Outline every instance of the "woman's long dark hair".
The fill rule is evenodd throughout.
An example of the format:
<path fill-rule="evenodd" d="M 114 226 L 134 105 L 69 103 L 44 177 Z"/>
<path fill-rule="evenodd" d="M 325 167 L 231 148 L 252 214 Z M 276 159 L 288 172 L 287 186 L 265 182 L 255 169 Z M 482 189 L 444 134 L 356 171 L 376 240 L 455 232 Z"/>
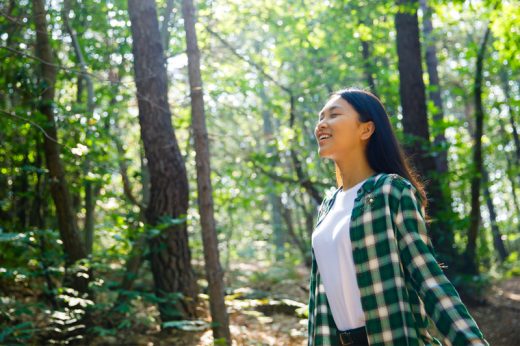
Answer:
<path fill-rule="evenodd" d="M 376 129 L 370 138 L 366 148 L 366 153 L 369 165 L 378 173 L 395 173 L 407 179 L 414 185 L 420 196 L 420 201 L 424 209 L 424 219 L 430 221 L 426 214 L 426 209 L 428 202 L 424 186 L 417 171 L 413 168 L 396 137 L 387 113 L 379 98 L 372 93 L 368 91 L 356 88 L 348 88 L 331 93 L 329 98 L 338 95 L 350 104 L 359 113 L 359 121 L 364 122 L 373 121 Z M 336 178 L 338 187 L 343 184 L 339 168 L 336 163 Z"/>

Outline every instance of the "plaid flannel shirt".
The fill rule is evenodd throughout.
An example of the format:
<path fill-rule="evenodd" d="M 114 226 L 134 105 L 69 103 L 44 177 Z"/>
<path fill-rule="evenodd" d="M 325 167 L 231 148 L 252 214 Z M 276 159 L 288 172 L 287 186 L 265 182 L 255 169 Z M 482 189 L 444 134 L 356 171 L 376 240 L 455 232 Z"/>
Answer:
<path fill-rule="evenodd" d="M 436 261 L 433 246 L 427 234 L 427 227 L 424 220 L 424 208 L 415 196 L 416 190 L 409 180 L 397 174 L 378 173 L 368 178 L 358 191 L 351 217 L 350 234 L 357 281 L 359 286 L 369 344 L 373 346 L 430 345 L 489 345 L 451 283 L 446 277 Z M 338 345 L 337 330 L 321 280 L 313 249 L 310 285 L 308 333 L 308 345 Z M 339 189 L 331 196 L 325 198 L 318 212 L 317 227 L 331 208 Z M 428 333 L 428 315 L 443 337 L 442 343 Z"/>

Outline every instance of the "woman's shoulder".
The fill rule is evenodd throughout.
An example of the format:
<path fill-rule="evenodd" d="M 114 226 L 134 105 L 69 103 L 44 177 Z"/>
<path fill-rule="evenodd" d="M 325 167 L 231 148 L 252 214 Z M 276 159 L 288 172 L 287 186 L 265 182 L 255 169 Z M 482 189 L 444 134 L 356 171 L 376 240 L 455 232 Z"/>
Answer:
<path fill-rule="evenodd" d="M 380 186 L 388 186 L 400 188 L 409 187 L 413 187 L 413 184 L 406 178 L 396 173 L 382 173 L 382 175 L 380 178 Z"/>
<path fill-rule="evenodd" d="M 383 173 L 376 185 L 376 189 L 379 190 L 383 194 L 391 196 L 397 199 L 399 199 L 403 193 L 408 189 L 415 193 L 416 189 L 414 185 L 410 181 L 410 180 L 396 173 Z"/>

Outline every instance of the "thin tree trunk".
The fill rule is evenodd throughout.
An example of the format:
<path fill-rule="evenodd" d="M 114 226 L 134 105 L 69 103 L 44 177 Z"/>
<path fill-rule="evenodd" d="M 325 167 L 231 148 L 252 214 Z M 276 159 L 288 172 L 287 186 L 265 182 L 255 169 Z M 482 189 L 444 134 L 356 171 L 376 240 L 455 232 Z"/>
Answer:
<path fill-rule="evenodd" d="M 161 37 L 162 39 L 164 50 L 167 51 L 169 46 L 169 38 L 170 40 L 169 30 L 168 30 L 175 3 L 175 1 L 173 0 L 167 0 L 166 7 L 164 11 L 163 20 L 160 26 Z"/>
<path fill-rule="evenodd" d="M 182 5 L 188 60 L 188 68 L 192 114 L 192 126 L 196 155 L 195 155 L 197 171 L 198 203 L 201 223 L 206 275 L 208 282 L 209 303 L 212 318 L 214 339 L 224 340 L 227 344 L 231 346 L 231 336 L 229 328 L 229 319 L 224 298 L 223 274 L 220 263 L 212 194 L 209 142 L 206 127 L 203 94 L 203 87 L 200 69 L 200 55 L 195 27 L 195 9 L 192 0 L 183 0 Z"/>
<path fill-rule="evenodd" d="M 95 105 L 94 100 L 94 89 L 92 80 L 88 74 L 86 61 L 83 55 L 81 47 L 75 31 L 73 29 L 69 21 L 69 15 L 72 10 L 70 0 L 64 0 L 63 16 L 64 27 L 71 38 L 72 45 L 82 74 L 80 78 L 86 83 L 87 89 L 87 117 L 93 116 L 94 109 Z M 93 245 L 95 221 L 95 209 L 97 197 L 101 188 L 100 183 L 94 183 L 87 178 L 84 182 L 85 200 L 85 222 L 83 231 L 87 253 L 91 255 Z M 87 153 L 83 163 L 83 173 L 85 179 L 91 169 L 91 164 L 90 153 Z M 90 137 L 91 133 L 87 124 L 86 138 Z M 78 99 L 81 100 L 81 89 L 78 88 Z"/>
<path fill-rule="evenodd" d="M 275 260 L 278 261 L 283 260 L 285 256 L 284 249 L 284 242 L 281 211 L 281 202 L 279 197 L 273 190 L 268 193 L 268 199 L 270 207 L 273 232 L 274 237 L 273 241 L 275 248 Z M 268 101 L 264 85 L 264 79 L 262 75 L 259 75 L 259 96 L 261 101 L 262 107 L 263 133 L 264 143 L 264 147 L 267 155 L 270 157 L 276 154 L 276 148 L 271 141 L 274 137 L 272 120 L 270 112 L 265 105 L 268 104 Z M 256 52 L 259 53 L 261 47 L 257 46 Z M 275 164 L 271 166 L 273 169 L 277 166 Z"/>
<path fill-rule="evenodd" d="M 482 95 L 483 69 L 486 45 L 490 35 L 490 26 L 488 25 L 485 32 L 477 57 L 474 87 L 475 119 L 474 147 L 473 158 L 473 169 L 471 181 L 471 202 L 470 225 L 468 231 L 468 242 L 465 251 L 465 264 L 467 273 L 472 274 L 479 274 L 476 250 L 476 243 L 480 226 L 480 195 L 481 179 L 483 170 L 482 155 L 482 142 L 484 119 L 484 113 L 482 101 Z"/>
<path fill-rule="evenodd" d="M 43 212 L 46 178 L 43 173 L 42 150 L 42 146 L 37 136 L 35 139 L 35 157 L 33 165 L 36 167 L 35 173 L 36 181 L 34 188 L 34 196 L 30 210 L 30 216 L 29 220 L 30 226 L 42 231 L 45 229 L 45 220 Z M 46 286 L 46 290 L 44 290 L 44 295 L 54 309 L 58 309 L 58 304 L 55 293 L 55 286 L 49 271 L 51 265 L 48 259 L 45 235 L 41 233 L 37 236 L 41 259 L 40 259 L 43 270 Z"/>
<path fill-rule="evenodd" d="M 371 62 L 371 57 L 370 46 L 368 41 L 362 39 L 361 42 L 363 62 L 363 65 L 366 82 L 370 90 L 373 94 L 377 95 L 377 91 L 374 77 L 373 76 L 373 65 Z"/>
<path fill-rule="evenodd" d="M 15 176 L 13 187 L 12 186 L 14 201 L 13 205 L 18 221 L 18 227 L 21 229 L 25 229 L 28 224 L 28 216 L 27 214 L 29 202 L 28 197 L 29 188 L 28 171 L 23 169 L 22 169 L 19 174 Z M 23 157 L 22 167 L 27 167 L 29 164 L 29 150 L 27 142 L 28 138 L 13 138 L 21 148 Z"/>
<path fill-rule="evenodd" d="M 484 195 L 490 216 L 490 222 L 493 238 L 493 243 L 498 256 L 499 261 L 503 262 L 508 255 L 508 253 L 505 247 L 499 227 L 498 228 L 496 213 L 492 198 L 491 193 L 489 189 L 489 176 L 486 169 L 483 167 L 483 176 L 484 190 L 483 188 Z"/>
<path fill-rule="evenodd" d="M 76 216 L 72 206 L 64 169 L 60 156 L 60 149 L 57 142 L 58 138 L 53 109 L 56 75 L 56 69 L 53 63 L 53 57 L 47 31 L 46 13 L 43 0 L 33 0 L 33 7 L 36 35 L 36 56 L 41 60 L 40 69 L 41 77 L 45 85 L 38 106 L 39 111 L 47 117 L 46 131 L 50 138 L 44 136 L 44 148 L 46 163 L 49 173 L 51 195 L 54 200 L 61 238 L 66 256 L 66 262 L 69 267 L 79 260 L 86 258 L 87 254 L 84 245 L 78 232 Z M 91 275 L 78 275 L 72 274 L 72 281 L 74 288 L 83 293 L 88 292 L 88 282 L 92 279 Z"/>
<path fill-rule="evenodd" d="M 141 133 L 151 181 L 150 199 L 146 211 L 146 219 L 150 225 L 155 226 L 173 218 L 177 219 L 186 215 L 188 207 L 189 189 L 185 166 L 180 152 L 172 126 L 167 94 L 167 79 L 164 54 L 154 0 L 129 0 L 128 5 L 133 43 L 134 69 L 135 73 Z M 198 290 L 191 264 L 191 256 L 188 241 L 187 227 L 185 222 L 173 222 L 150 239 L 150 257 L 156 293 L 160 297 L 167 297 L 167 302 L 158 305 L 163 322 L 197 316 L 196 307 Z M 175 302 L 167 294 L 182 293 L 184 297 Z"/>
<path fill-rule="evenodd" d="M 431 9 L 427 4 L 427 0 L 420 0 L 421 6 L 423 13 L 423 30 L 425 45 L 425 57 L 429 80 L 429 96 L 435 107 L 435 112 L 431 115 L 435 123 L 442 123 L 444 118 L 443 106 L 441 94 L 441 89 L 438 72 L 438 62 L 435 44 L 435 41 L 432 34 L 433 30 L 433 25 L 431 19 Z M 437 148 L 444 148 L 438 151 L 435 159 L 438 172 L 445 173 L 449 171 L 448 166 L 447 143 L 444 130 L 434 137 L 434 146 Z"/>
<path fill-rule="evenodd" d="M 321 194 L 316 187 L 305 173 L 303 169 L 303 166 L 294 149 L 293 146 L 290 146 L 290 156 L 300 184 L 309 194 L 316 204 L 320 204 L 322 200 Z M 289 127 L 292 128 L 295 126 L 296 113 L 295 104 L 295 98 L 291 91 L 289 92 L 290 98 L 290 116 Z"/>
<path fill-rule="evenodd" d="M 484 165 L 482 169 L 483 181 L 484 184 L 483 189 L 484 195 L 490 216 L 490 221 L 493 238 L 494 245 L 498 255 L 499 260 L 502 261 L 506 258 L 508 254 L 503 241 L 501 237 L 501 233 L 496 220 L 496 213 L 491 194 L 488 186 L 489 184 L 489 176 L 487 171 Z M 468 131 L 471 135 L 475 131 L 472 120 L 472 113 L 468 108 L 465 114 L 468 124 Z M 503 130 L 502 123 L 501 119 L 498 119 L 502 131 Z M 513 195 L 513 199 L 516 199 L 515 195 Z M 507 157 L 505 161 L 508 161 Z M 481 220 L 482 222 L 482 215 Z"/>
<path fill-rule="evenodd" d="M 516 161 L 519 166 L 520 164 L 520 140 L 516 123 L 515 122 L 515 115 L 512 107 L 511 106 L 511 99 L 509 83 L 509 79 L 506 71 L 504 67 L 502 67 L 500 73 L 499 73 L 501 81 L 502 87 L 505 97 L 505 103 L 507 107 L 509 117 L 509 121 L 512 128 L 512 132 L 513 138 L 515 145 Z"/>
<path fill-rule="evenodd" d="M 300 237 L 296 234 L 295 229 L 295 224 L 293 220 L 292 214 L 292 210 L 282 205 L 279 207 L 282 208 L 282 214 L 288 233 L 291 238 L 293 242 L 297 247 L 301 253 L 304 260 L 305 265 L 309 267 L 311 261 L 308 260 L 312 258 L 310 258 L 307 253 L 307 248 Z"/>
<path fill-rule="evenodd" d="M 438 188 L 436 193 L 441 196 L 442 202 L 433 204 L 435 213 L 439 215 L 433 223 L 431 227 L 438 231 L 433 237 L 434 245 L 438 248 L 439 252 L 447 263 L 452 264 L 458 260 L 458 255 L 455 251 L 454 229 L 449 216 L 452 212 L 452 200 L 451 191 L 449 187 L 450 182 L 443 178 L 449 174 L 448 159 L 448 150 L 447 141 L 443 130 L 434 136 L 433 143 L 436 153 L 434 157 L 437 175 L 437 184 Z M 433 25 L 431 20 L 432 10 L 428 5 L 426 0 L 420 0 L 420 4 L 423 12 L 423 35 L 425 43 L 425 58 L 429 80 L 429 97 L 435 106 L 435 110 L 432 115 L 434 123 L 439 124 L 444 121 L 444 114 L 441 93 L 441 88 L 438 70 L 438 62 L 435 41 L 433 37 Z M 453 253 L 454 255 L 447 257 L 443 255 L 447 253 Z M 446 271 L 451 275 L 454 271 Z"/>
<path fill-rule="evenodd" d="M 507 166 L 506 170 L 506 174 L 511 185 L 511 194 L 516 213 L 516 215 L 520 215 L 520 205 L 516 191 L 517 187 L 516 186 L 517 177 L 514 173 L 518 166 L 513 167 L 512 161 L 514 163 L 516 159 L 511 154 L 510 156 L 508 152 L 504 152 L 506 164 Z M 499 124 L 500 128 L 501 138 L 509 138 L 505 128 L 504 124 L 501 118 L 497 117 Z"/>

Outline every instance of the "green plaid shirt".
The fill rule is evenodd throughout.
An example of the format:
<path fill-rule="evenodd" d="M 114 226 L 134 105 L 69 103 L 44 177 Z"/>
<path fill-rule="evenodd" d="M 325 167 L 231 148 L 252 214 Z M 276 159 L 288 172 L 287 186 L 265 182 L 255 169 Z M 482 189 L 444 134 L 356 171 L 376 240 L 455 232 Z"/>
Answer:
<path fill-rule="evenodd" d="M 424 208 L 415 196 L 416 190 L 409 180 L 397 174 L 378 173 L 368 178 L 358 191 L 351 217 L 350 234 L 357 281 L 359 287 L 369 344 L 373 346 L 430 345 L 489 345 L 454 288 L 437 263 L 431 241 L 427 235 L 427 227 L 424 220 Z M 313 250 L 310 286 L 308 332 L 308 345 L 339 345 L 336 333 L 337 329 L 330 309 Z M 317 227 L 331 208 L 339 189 L 332 196 L 325 198 L 318 212 Z M 432 320 L 443 337 L 442 343 L 427 332 L 428 317 Z"/>

